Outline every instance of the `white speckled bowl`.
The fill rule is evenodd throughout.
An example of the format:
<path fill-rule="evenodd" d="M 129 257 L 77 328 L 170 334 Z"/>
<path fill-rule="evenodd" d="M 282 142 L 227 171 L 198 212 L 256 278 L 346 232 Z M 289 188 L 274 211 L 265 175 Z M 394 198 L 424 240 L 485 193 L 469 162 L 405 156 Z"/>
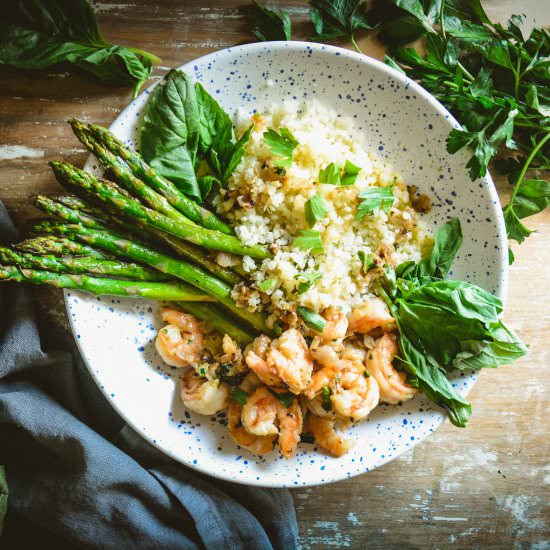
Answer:
<path fill-rule="evenodd" d="M 228 49 L 200 58 L 181 67 L 204 85 L 229 113 L 234 113 L 239 106 L 253 112 L 289 98 L 300 100 L 315 97 L 340 113 L 354 118 L 380 156 L 389 160 L 406 181 L 433 197 L 434 207 L 427 220 L 435 226 L 456 215 L 461 219 L 465 238 L 452 275 L 472 281 L 503 298 L 507 288 L 507 264 L 505 232 L 497 195 L 490 177 L 471 182 L 465 168 L 467 152 L 450 156 L 445 150 L 445 139 L 456 122 L 444 108 L 423 89 L 398 72 L 375 60 L 340 48 L 301 42 L 256 43 Z M 153 339 L 158 328 L 154 303 L 130 299 L 96 298 L 82 293 L 66 292 L 66 299 L 70 321 L 81 352 L 91 373 L 111 404 L 138 433 L 176 460 L 210 475 L 241 483 L 277 487 L 321 484 L 351 477 L 372 470 L 405 452 L 442 424 L 445 414 L 421 396 L 400 406 L 379 406 L 367 421 L 351 429 L 349 435 L 358 442 L 353 450 L 339 459 L 328 457 L 311 444 L 302 444 L 293 460 L 284 460 L 275 452 L 261 459 L 235 446 L 226 430 L 224 413 L 212 418 L 189 413 L 183 407 L 176 392 L 177 371 L 164 367 L 154 350 Z M 148 89 L 124 110 L 111 127 L 116 136 L 135 144 L 135 127 L 149 94 Z M 474 375 L 456 377 L 455 383 L 462 392 L 467 392 L 475 382 Z M 91 168 L 95 163 L 90 159 L 85 168 Z"/>

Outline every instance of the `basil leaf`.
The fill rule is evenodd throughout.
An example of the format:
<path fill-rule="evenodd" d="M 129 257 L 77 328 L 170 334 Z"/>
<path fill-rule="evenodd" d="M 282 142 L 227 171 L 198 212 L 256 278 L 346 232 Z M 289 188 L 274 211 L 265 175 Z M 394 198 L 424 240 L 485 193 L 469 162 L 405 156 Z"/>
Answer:
<path fill-rule="evenodd" d="M 435 234 L 434 245 L 433 249 L 429 257 L 416 264 L 413 262 L 407 262 L 399 265 L 396 269 L 396 275 L 402 278 L 423 280 L 425 278 L 445 278 L 449 271 L 456 255 L 462 244 L 463 240 L 461 225 L 458 218 L 454 218 L 440 227 Z"/>
<path fill-rule="evenodd" d="M 399 339 L 399 347 L 404 369 L 411 375 L 409 383 L 420 388 L 428 399 L 444 407 L 447 411 L 451 422 L 457 427 L 465 427 L 472 411 L 471 406 L 452 386 L 450 382 L 439 368 L 434 359 L 424 352 L 415 347 L 409 338 L 401 333 Z"/>
<path fill-rule="evenodd" d="M 385 212 L 389 210 L 394 203 L 393 188 L 393 184 L 386 187 L 375 187 L 362 192 L 358 196 L 363 200 L 359 203 L 355 218 L 356 220 L 360 220 L 368 215 L 372 215 L 375 210 L 379 209 Z"/>
<path fill-rule="evenodd" d="M 189 77 L 180 71 L 173 70 L 169 72 L 152 93 L 146 106 L 140 130 L 141 153 L 146 161 L 158 172 L 173 182 L 186 194 L 198 200 L 202 199 L 195 172 L 196 157 L 199 141 L 200 123 L 199 112 L 194 85 Z"/>
<path fill-rule="evenodd" d="M 291 40 L 291 21 L 288 13 L 284 10 L 278 8 L 270 9 L 253 0 L 255 20 L 256 25 L 253 32 L 260 41 L 286 41 Z"/>
<path fill-rule="evenodd" d="M 231 394 L 234 399 L 238 403 L 242 406 L 244 406 L 249 396 L 248 392 L 247 392 L 239 387 L 236 387 L 232 389 Z"/>
<path fill-rule="evenodd" d="M 297 293 L 302 294 L 308 290 L 313 286 L 316 281 L 322 278 L 322 274 L 318 272 L 315 271 L 311 272 L 305 272 L 295 275 L 293 278 L 299 280 L 299 284 L 297 286 Z"/>
<path fill-rule="evenodd" d="M 328 202 L 324 199 L 322 195 L 316 194 L 306 201 L 304 207 L 305 215 L 307 222 L 310 227 L 313 227 L 317 221 L 324 218 L 328 214 L 329 210 L 329 206 Z"/>
<path fill-rule="evenodd" d="M 8 500 L 8 494 L 9 494 L 6 475 L 4 466 L 0 466 L 0 535 L 1 535 L 3 527 L 5 516 L 7 512 Z"/>
<path fill-rule="evenodd" d="M 461 370 L 478 370 L 482 368 L 495 368 L 509 363 L 523 356 L 527 353 L 527 348 L 512 331 L 499 321 L 490 326 L 489 331 L 492 341 L 487 342 L 474 340 L 467 342 L 462 342 L 462 349 L 453 360 L 452 367 Z"/>
<path fill-rule="evenodd" d="M 324 251 L 322 240 L 319 232 L 314 230 L 301 230 L 298 235 L 293 242 L 293 246 L 303 250 L 311 250 L 312 253 L 319 253 Z"/>
<path fill-rule="evenodd" d="M 275 166 L 282 169 L 288 169 L 292 164 L 294 150 L 299 143 L 287 128 L 280 128 L 278 132 L 272 128 L 269 128 L 263 135 L 265 142 L 271 150 L 272 154 L 278 157 L 274 161 Z"/>
<path fill-rule="evenodd" d="M 299 314 L 302 318 L 307 326 L 313 330 L 319 333 L 323 331 L 325 324 L 325 319 L 317 313 L 306 307 L 298 306 L 297 310 Z"/>
<path fill-rule="evenodd" d="M 143 84 L 149 77 L 153 63 L 158 63 L 161 59 L 151 54 L 140 50 L 109 44 L 101 35 L 93 8 L 86 0 L 42 0 L 33 2 L 5 2 L 0 11 L 0 63 L 23 69 L 41 69 L 64 62 L 70 63 L 79 69 L 114 85 L 134 84 L 134 98 Z"/>
<path fill-rule="evenodd" d="M 231 148 L 227 157 L 222 158 L 222 163 L 224 166 L 222 179 L 225 183 L 240 163 L 244 155 L 246 147 L 250 139 L 251 134 L 254 127 L 252 124 Z"/>

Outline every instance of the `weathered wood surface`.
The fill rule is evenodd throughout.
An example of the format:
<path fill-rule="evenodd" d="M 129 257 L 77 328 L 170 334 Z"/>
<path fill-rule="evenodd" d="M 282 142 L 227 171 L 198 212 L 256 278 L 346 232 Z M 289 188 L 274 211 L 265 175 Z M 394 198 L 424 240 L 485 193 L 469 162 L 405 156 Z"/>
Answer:
<path fill-rule="evenodd" d="M 394 462 L 359 478 L 322 487 L 294 490 L 300 529 L 300 542 L 303 549 L 348 547 L 357 548 L 550 548 L 550 481 L 549 402 L 550 378 L 548 350 L 549 332 L 548 296 L 550 253 L 547 242 L 550 231 L 550 212 L 529 220 L 529 226 L 537 230 L 517 251 L 511 274 L 506 320 L 532 346 L 528 357 L 512 366 L 482 373 L 471 395 L 475 413 L 467 429 L 459 430 L 446 423 L 442 429 Z M 18 223 L 35 214 L 27 196 L 39 192 L 54 192 L 58 189 L 46 161 L 62 158 L 81 165 L 87 156 L 64 122 L 70 115 L 108 125 L 131 99 L 130 89 L 106 87 L 62 71 L 24 72 L 3 68 L 0 72 L 0 196 Z M 135 45 L 162 56 L 163 66 L 155 69 L 154 78 L 159 78 L 167 69 L 217 49 L 250 40 L 251 19 L 244 0 L 163 0 L 96 3 L 104 35 L 114 42 Z M 62 332 L 68 330 L 60 292 L 38 288 L 36 295 L 52 347 Z M 512 13 L 527 12 L 540 26 L 550 23 L 548 4 L 542 0 L 502 2 L 492 0 L 485 3 L 493 16 L 504 18 Z M 289 8 L 298 21 L 305 22 L 307 10 L 306 2 L 271 2 Z M 383 50 L 373 37 L 365 37 L 360 44 L 368 54 L 381 59 Z M 297 25 L 297 37 L 307 37 L 305 24 Z M 497 181 L 502 197 L 507 193 L 506 182 Z"/>

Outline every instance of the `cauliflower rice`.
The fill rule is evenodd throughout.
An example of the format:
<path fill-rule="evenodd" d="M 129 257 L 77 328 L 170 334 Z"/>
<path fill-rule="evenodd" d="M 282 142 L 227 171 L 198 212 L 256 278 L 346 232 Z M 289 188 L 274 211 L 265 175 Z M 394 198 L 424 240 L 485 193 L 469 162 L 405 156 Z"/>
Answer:
<path fill-rule="evenodd" d="M 233 298 L 250 310 L 268 310 L 273 322 L 285 311 L 293 311 L 301 305 L 317 312 L 334 305 L 346 313 L 372 295 L 368 288 L 373 278 L 365 273 L 358 253 L 372 254 L 378 266 L 411 260 L 417 261 L 430 252 L 432 241 L 411 202 L 411 197 L 401 176 L 371 152 L 367 138 L 355 128 L 352 120 L 341 116 L 316 101 L 301 103 L 294 101 L 273 106 L 269 111 L 252 117 L 254 127 L 243 160 L 229 179 L 228 187 L 217 200 L 216 208 L 233 226 L 239 238 L 247 245 L 264 244 L 270 247 L 275 256 L 259 262 L 245 256 L 242 267 L 249 273 L 252 283 L 237 285 L 233 291 Z M 271 148 L 265 143 L 263 134 L 268 128 L 289 130 L 298 142 L 294 151 L 292 165 L 285 171 L 276 168 Z M 360 192 L 375 187 L 386 187 L 393 184 L 394 205 L 386 212 L 380 209 L 360 220 L 355 219 Z M 343 165 L 347 160 L 361 168 L 354 184 L 346 187 L 319 183 L 319 171 L 331 163 Z M 329 204 L 329 213 L 312 228 L 308 226 L 304 211 L 306 201 L 316 194 L 321 194 Z M 298 249 L 292 244 L 300 230 L 313 229 L 320 232 L 324 250 L 320 253 Z M 299 292 L 300 274 L 305 272 L 317 272 L 321 276 L 305 291 Z M 251 125 L 251 118 L 239 112 L 236 125 L 239 136 Z"/>

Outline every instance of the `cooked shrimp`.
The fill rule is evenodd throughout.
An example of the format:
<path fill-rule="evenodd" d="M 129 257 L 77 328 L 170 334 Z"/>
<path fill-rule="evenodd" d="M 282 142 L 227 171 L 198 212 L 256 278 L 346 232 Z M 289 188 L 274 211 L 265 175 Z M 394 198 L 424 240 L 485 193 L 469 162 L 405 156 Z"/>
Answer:
<path fill-rule="evenodd" d="M 326 321 L 323 330 L 319 335 L 325 340 L 335 340 L 345 338 L 348 326 L 348 320 L 346 315 L 337 307 L 331 306 L 323 311 L 322 315 Z"/>
<path fill-rule="evenodd" d="M 306 420 L 305 430 L 313 435 L 317 444 L 334 456 L 339 457 L 348 452 L 356 443 L 351 440 L 344 440 L 335 430 L 335 421 L 309 414 Z"/>
<path fill-rule="evenodd" d="M 319 411 L 318 394 L 327 386 L 330 390 L 330 397 L 331 409 L 339 415 L 350 418 L 355 421 L 365 418 L 379 403 L 379 391 L 376 379 L 366 376 L 364 364 L 364 352 L 356 348 L 345 348 L 340 357 L 328 346 L 321 346 L 314 354 L 315 359 L 320 361 L 324 366 L 313 374 L 311 383 L 305 392 L 306 397 L 314 401 L 313 405 L 307 405 L 313 413 Z M 320 414 L 325 417 L 330 415 Z M 321 406 L 325 403 L 321 400 Z"/>
<path fill-rule="evenodd" d="M 288 408 L 266 387 L 260 387 L 253 394 L 249 396 L 243 408 L 241 417 L 244 427 L 249 433 L 260 436 L 277 435 L 281 454 L 286 458 L 294 457 L 300 438 L 303 422 L 302 411 L 296 398 Z"/>
<path fill-rule="evenodd" d="M 228 429 L 231 436 L 235 442 L 240 446 L 247 449 L 253 453 L 260 455 L 272 452 L 277 435 L 259 436 L 251 434 L 245 429 L 241 421 L 242 407 L 239 403 L 234 401 L 230 403 L 228 410 Z"/>
<path fill-rule="evenodd" d="M 368 301 L 354 308 L 349 317 L 348 334 L 352 334 L 356 332 L 366 334 L 377 328 L 380 328 L 385 331 L 392 331 L 395 327 L 395 321 L 389 312 L 386 305 L 382 299 L 378 298 L 373 298 Z"/>
<path fill-rule="evenodd" d="M 226 408 L 229 394 L 226 386 L 218 380 L 208 380 L 197 375 L 192 369 L 181 377 L 181 399 L 185 406 L 191 410 L 200 414 L 207 415 L 212 415 Z"/>
<path fill-rule="evenodd" d="M 298 394 L 305 390 L 310 381 L 313 368 L 313 363 L 306 343 L 301 333 L 296 329 L 287 329 L 279 338 L 274 340 L 268 345 L 263 335 L 257 338 L 247 352 L 245 358 L 248 367 L 256 373 L 262 382 L 269 386 L 282 387 L 287 386 L 292 393 Z"/>
<path fill-rule="evenodd" d="M 171 366 L 178 367 L 186 367 L 197 363 L 200 359 L 204 349 L 204 339 L 205 327 L 194 317 L 186 313 L 170 308 L 162 308 L 161 313 L 162 319 L 169 324 L 159 330 L 155 343 L 156 349 L 164 362 Z"/>
<path fill-rule="evenodd" d="M 380 390 L 380 400 L 390 404 L 394 404 L 411 399 L 419 390 L 411 386 L 406 383 L 406 374 L 395 369 L 391 363 L 398 350 L 396 339 L 395 335 L 387 333 L 382 336 L 377 342 L 373 350 L 368 353 L 365 365 L 368 372 L 377 382 Z"/>

